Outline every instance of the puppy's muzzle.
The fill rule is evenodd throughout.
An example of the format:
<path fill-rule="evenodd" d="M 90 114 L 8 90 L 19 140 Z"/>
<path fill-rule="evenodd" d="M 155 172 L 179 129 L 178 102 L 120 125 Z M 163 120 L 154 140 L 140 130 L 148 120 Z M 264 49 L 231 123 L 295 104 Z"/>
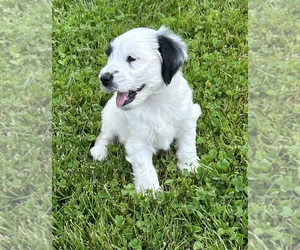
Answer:
<path fill-rule="evenodd" d="M 100 78 L 100 79 L 104 87 L 107 87 L 112 86 L 113 82 L 113 74 L 109 73 L 107 73 L 103 74 Z"/>

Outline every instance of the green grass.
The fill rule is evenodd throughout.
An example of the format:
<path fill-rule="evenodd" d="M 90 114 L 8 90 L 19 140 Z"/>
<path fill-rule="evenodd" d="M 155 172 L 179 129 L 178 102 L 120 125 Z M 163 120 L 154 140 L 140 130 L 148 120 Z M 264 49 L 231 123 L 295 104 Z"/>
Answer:
<path fill-rule="evenodd" d="M 1 81 L 0 86 L 0 249 L 50 249 L 51 239 L 51 113 L 51 5 L 49 1 L 11 1 L 5 0 L 0 2 L 0 63 L 1 67 L 0 76 Z"/>
<path fill-rule="evenodd" d="M 194 1 L 190 0 L 176 1 L 153 1 L 149 3 L 138 1 L 62 1 L 54 0 L 53 5 L 53 248 L 58 249 L 243 249 L 247 244 L 247 43 L 247 2 L 238 0 L 234 1 Z M 162 152 L 153 158 L 158 172 L 160 182 L 164 191 L 158 192 L 155 199 L 150 196 L 143 197 L 135 193 L 132 182 L 131 167 L 125 158 L 124 147 L 120 145 L 110 146 L 108 159 L 101 163 L 93 161 L 88 152 L 101 126 L 101 111 L 110 96 L 101 92 L 97 75 L 106 62 L 105 50 L 110 40 L 131 28 L 143 26 L 158 29 L 162 23 L 181 36 L 188 43 L 189 59 L 183 68 L 183 72 L 194 92 L 194 101 L 201 105 L 203 113 L 198 122 L 197 131 L 197 149 L 202 166 L 195 175 L 183 175 L 177 170 L 174 151 Z"/>
<path fill-rule="evenodd" d="M 300 8 L 299 1 L 251 1 L 249 8 L 249 93 L 250 100 L 249 107 L 249 168 L 248 172 L 249 184 L 249 218 L 249 249 L 299 249 L 300 221 L 299 199 L 300 191 L 300 173 L 299 168 L 300 160 L 299 156 L 300 148 L 300 105 L 299 98 L 300 94 L 299 81 L 300 63 L 300 38 L 299 34 L 300 28 Z"/>

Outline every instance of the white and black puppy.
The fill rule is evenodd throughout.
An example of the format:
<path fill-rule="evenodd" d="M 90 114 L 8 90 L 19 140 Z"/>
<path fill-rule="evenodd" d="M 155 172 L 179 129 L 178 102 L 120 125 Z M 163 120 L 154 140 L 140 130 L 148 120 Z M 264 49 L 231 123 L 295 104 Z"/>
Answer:
<path fill-rule="evenodd" d="M 152 162 L 152 157 L 159 149 L 168 150 L 171 143 L 175 140 L 176 153 L 178 160 L 177 166 L 181 171 L 185 169 L 190 172 L 195 170 L 198 166 L 195 141 L 196 133 L 196 122 L 201 113 L 200 105 L 193 103 L 191 90 L 183 76 L 180 69 L 187 57 L 187 50 L 186 45 L 180 37 L 170 32 L 166 27 L 162 26 L 158 31 L 147 28 L 139 28 L 133 29 L 121 35 L 110 43 L 106 52 L 108 59 L 107 65 L 101 70 L 99 75 L 102 89 L 107 92 L 114 92 L 114 94 L 103 109 L 102 116 L 102 126 L 101 131 L 90 151 L 93 158 L 100 161 L 104 160 L 107 155 L 107 145 L 114 142 L 116 138 L 125 145 L 127 159 L 132 165 L 135 188 L 139 192 L 143 192 L 148 189 L 155 191 L 159 189 L 159 183 L 156 171 Z"/>

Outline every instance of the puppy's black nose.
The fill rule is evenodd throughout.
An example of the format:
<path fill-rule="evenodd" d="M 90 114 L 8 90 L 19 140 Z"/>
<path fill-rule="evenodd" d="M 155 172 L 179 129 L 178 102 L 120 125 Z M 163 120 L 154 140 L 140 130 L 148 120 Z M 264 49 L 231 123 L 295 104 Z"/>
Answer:
<path fill-rule="evenodd" d="M 112 84 L 113 78 L 113 74 L 109 73 L 107 73 L 103 74 L 100 78 L 101 82 L 102 82 L 103 86 L 107 87 Z"/>

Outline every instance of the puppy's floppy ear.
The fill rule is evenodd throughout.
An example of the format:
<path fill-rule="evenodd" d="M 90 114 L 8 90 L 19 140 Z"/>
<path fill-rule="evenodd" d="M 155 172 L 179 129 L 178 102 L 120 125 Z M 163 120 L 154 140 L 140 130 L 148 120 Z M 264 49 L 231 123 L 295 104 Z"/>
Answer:
<path fill-rule="evenodd" d="M 158 41 L 159 47 L 158 49 L 161 55 L 162 59 L 162 70 L 161 68 L 162 77 L 166 85 L 167 85 L 171 82 L 172 78 L 179 69 L 183 64 L 187 57 L 187 49 L 186 45 L 178 35 L 171 33 L 166 27 L 162 26 L 158 31 Z"/>

